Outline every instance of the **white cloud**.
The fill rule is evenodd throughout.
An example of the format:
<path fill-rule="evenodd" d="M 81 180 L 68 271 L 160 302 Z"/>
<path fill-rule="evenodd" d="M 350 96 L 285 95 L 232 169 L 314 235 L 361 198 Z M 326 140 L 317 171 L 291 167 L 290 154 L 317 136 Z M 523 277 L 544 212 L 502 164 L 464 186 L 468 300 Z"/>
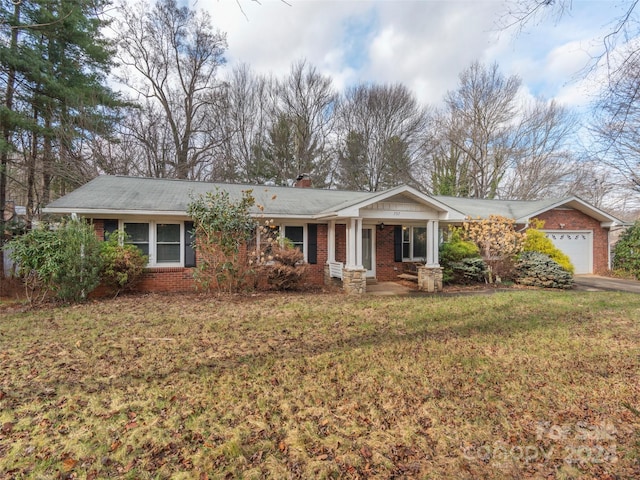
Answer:
<path fill-rule="evenodd" d="M 229 46 L 227 57 L 230 63 L 247 62 L 256 72 L 286 75 L 294 61 L 305 58 L 322 72 L 332 77 L 338 91 L 358 82 L 405 83 L 424 104 L 439 104 L 446 91 L 457 87 L 459 73 L 474 60 L 490 63 L 496 61 L 505 75 L 520 75 L 527 93 L 556 98 L 570 105 L 584 104 L 593 85 L 573 81 L 576 74 L 588 60 L 586 50 L 594 46 L 588 42 L 602 31 L 602 20 L 593 20 L 594 9 L 606 10 L 606 6 L 596 2 L 575 4 L 575 15 L 556 23 L 534 26 L 527 32 L 515 38 L 508 33 L 495 30 L 504 3 L 493 0 L 322 1 L 318 0 L 287 0 L 290 5 L 278 0 L 265 0 L 260 3 L 248 0 L 240 0 L 244 14 L 234 0 L 219 0 L 208 7 L 215 25 L 227 33 Z"/>

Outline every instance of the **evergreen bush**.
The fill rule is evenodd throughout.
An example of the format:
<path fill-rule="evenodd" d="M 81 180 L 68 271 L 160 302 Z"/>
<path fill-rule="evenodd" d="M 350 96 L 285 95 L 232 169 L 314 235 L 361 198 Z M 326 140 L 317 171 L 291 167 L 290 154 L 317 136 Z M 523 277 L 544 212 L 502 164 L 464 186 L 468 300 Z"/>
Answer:
<path fill-rule="evenodd" d="M 487 282 L 488 267 L 482 258 L 478 257 L 476 258 L 464 258 L 457 262 L 453 262 L 448 265 L 450 279 L 450 283 L 459 284 L 465 284 Z"/>
<path fill-rule="evenodd" d="M 23 281 L 28 301 L 33 304 L 54 295 L 61 300 L 74 302 L 85 300 L 90 292 L 99 284 L 102 261 L 100 255 L 100 241 L 95 234 L 93 226 L 79 219 L 74 218 L 62 220 L 56 228 L 46 225 L 31 230 L 25 234 L 11 240 L 6 247 L 17 266 L 17 275 Z"/>
<path fill-rule="evenodd" d="M 613 269 L 633 276 L 637 279 L 640 279 L 640 220 L 638 220 L 622 234 L 619 240 L 614 247 L 613 256 Z"/>
<path fill-rule="evenodd" d="M 125 244 L 126 236 L 125 232 L 119 230 L 110 234 L 105 242 L 102 243 L 100 253 L 103 261 L 103 265 L 101 273 L 101 279 L 104 285 L 112 290 L 116 296 L 121 292 L 132 288 L 140 279 L 145 266 L 148 261 L 148 257 L 141 252 L 135 245 Z"/>
<path fill-rule="evenodd" d="M 572 287 L 573 283 L 573 275 L 562 267 L 547 255 L 538 252 L 530 251 L 521 253 L 516 264 L 515 271 L 515 282 L 522 285 L 550 288 L 554 288 L 567 289 Z"/>

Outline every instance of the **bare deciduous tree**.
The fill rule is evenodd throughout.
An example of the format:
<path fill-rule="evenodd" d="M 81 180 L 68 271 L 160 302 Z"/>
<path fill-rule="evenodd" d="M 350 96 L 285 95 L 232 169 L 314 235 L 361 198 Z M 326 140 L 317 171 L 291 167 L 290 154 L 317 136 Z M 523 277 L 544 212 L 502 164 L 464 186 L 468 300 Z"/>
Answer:
<path fill-rule="evenodd" d="M 276 100 L 272 94 L 273 88 L 273 81 L 265 77 L 253 74 L 248 65 L 239 65 L 232 70 L 230 77 L 225 86 L 223 109 L 225 135 L 223 143 L 219 149 L 216 163 L 219 169 L 218 178 L 229 181 L 243 181 L 261 184 L 273 179 L 274 173 L 272 166 L 266 161 L 264 153 L 267 131 Z"/>
<path fill-rule="evenodd" d="M 144 1 L 133 6 L 123 3 L 121 19 L 118 26 L 120 54 L 119 58 L 124 68 L 121 80 L 138 95 L 136 100 L 142 103 L 140 117 L 130 127 L 137 125 L 141 128 L 130 133 L 134 137 L 157 136 L 156 141 L 149 142 L 147 137 L 142 144 L 145 153 L 153 158 L 154 152 L 149 146 L 164 148 L 160 165 L 154 166 L 152 170 L 159 176 L 171 176 L 179 178 L 203 178 L 211 171 L 211 149 L 220 142 L 219 130 L 210 123 L 218 99 L 216 74 L 223 61 L 223 53 L 226 47 L 226 36 L 213 30 L 209 16 L 203 12 L 196 12 L 184 7 L 179 7 L 175 0 L 162 0 L 152 5 Z"/>
<path fill-rule="evenodd" d="M 337 175 L 338 185 L 345 188 L 370 191 L 376 191 L 403 183 L 415 183 L 412 176 L 413 170 L 416 163 L 418 147 L 426 126 L 426 114 L 424 109 L 419 106 L 413 94 L 404 85 L 368 85 L 362 84 L 348 90 L 339 109 L 339 136 Z"/>
<path fill-rule="evenodd" d="M 602 157 L 604 161 L 619 172 L 633 189 L 640 192 L 640 51 L 630 55 L 617 73 L 612 85 L 604 94 L 597 104 L 597 114 L 592 124 L 591 129 L 594 134 L 596 154 Z"/>
<path fill-rule="evenodd" d="M 432 134 L 423 145 L 425 163 L 422 178 L 435 194 L 481 198 L 505 198 L 529 200 L 538 198 L 556 189 L 571 170 L 568 162 L 572 159 L 567 146 L 574 132 L 575 118 L 568 110 L 555 102 L 538 99 L 527 106 L 519 99 L 520 79 L 515 76 L 506 78 L 500 73 L 496 64 L 488 67 L 476 62 L 460 74 L 460 87 L 446 95 L 446 108 L 435 112 L 430 120 Z"/>
<path fill-rule="evenodd" d="M 576 127 L 576 120 L 566 107 L 558 105 L 556 101 L 547 102 L 539 99 L 523 110 L 518 126 L 514 133 L 514 162 L 500 189 L 500 197 L 527 200 L 537 199 L 551 194 L 566 181 L 574 169 L 572 154 L 568 145 L 572 138 Z"/>
<path fill-rule="evenodd" d="M 305 61 L 301 60 L 293 64 L 289 76 L 276 83 L 277 107 L 271 120 L 272 139 L 275 139 L 274 133 L 284 134 L 283 127 L 289 131 L 292 156 L 288 159 L 284 157 L 277 159 L 278 151 L 286 145 L 272 145 L 268 153 L 278 165 L 279 175 L 284 180 L 296 178 L 301 173 L 311 174 L 316 186 L 324 186 L 331 169 L 331 158 L 328 143 L 333 127 L 333 112 L 337 97 L 332 85 L 331 78 L 323 75 Z M 280 129 L 277 133 L 274 129 Z"/>
<path fill-rule="evenodd" d="M 602 20 L 610 26 L 606 34 L 599 39 L 601 48 L 584 67 L 583 75 L 596 75 L 604 70 L 606 81 L 601 96 L 594 105 L 597 114 L 591 128 L 595 135 L 595 141 L 591 149 L 592 156 L 612 167 L 622 174 L 628 184 L 636 190 L 640 190 L 640 164 L 638 157 L 640 142 L 639 130 L 640 78 L 640 44 L 637 40 L 640 30 L 640 17 L 637 9 L 640 0 L 628 0 L 617 5 L 620 9 L 613 9 L 611 18 Z M 516 28 L 520 31 L 540 22 L 546 17 L 551 17 L 560 23 L 561 19 L 578 6 L 570 0 L 513 0 L 507 3 L 507 8 L 501 22 L 504 29 Z"/>
<path fill-rule="evenodd" d="M 437 121 L 440 132 L 439 137 L 443 144 L 431 149 L 433 161 L 432 166 L 438 168 L 431 177 L 438 182 L 444 180 L 449 184 L 453 181 L 463 181 L 460 185 L 447 186 L 450 195 L 463 193 L 467 196 L 478 198 L 495 198 L 498 194 L 500 184 L 509 167 L 513 166 L 514 158 L 513 153 L 514 149 L 513 126 L 517 120 L 518 112 L 517 96 L 521 83 L 519 77 L 513 76 L 506 78 L 500 73 L 496 63 L 488 67 L 475 61 L 471 66 L 463 71 L 459 77 L 460 83 L 458 89 L 447 93 L 445 100 L 446 109 L 438 114 Z M 442 184 L 438 183 L 432 186 L 435 191 L 441 192 L 445 189 Z"/>

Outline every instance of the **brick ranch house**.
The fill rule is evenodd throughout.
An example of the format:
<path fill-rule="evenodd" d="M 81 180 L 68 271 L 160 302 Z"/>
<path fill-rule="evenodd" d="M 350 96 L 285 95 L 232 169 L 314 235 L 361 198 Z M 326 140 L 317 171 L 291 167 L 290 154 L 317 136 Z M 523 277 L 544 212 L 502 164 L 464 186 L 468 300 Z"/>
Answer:
<path fill-rule="evenodd" d="M 478 200 L 427 195 L 409 186 L 401 186 L 380 192 L 363 192 L 313 189 L 309 177 L 300 177 L 295 187 L 283 187 L 227 184 L 105 175 L 99 177 L 48 205 L 43 212 L 58 215 L 76 214 L 92 221 L 100 238 L 110 231 L 125 228 L 132 242 L 149 255 L 149 263 L 138 289 L 142 291 L 187 291 L 194 288 L 192 272 L 197 260 L 192 245 L 191 231 L 193 224 L 185 211 L 193 197 L 219 188 L 228 192 L 232 200 L 241 198 L 242 192 L 250 189 L 262 210 L 256 207 L 252 213 L 258 218 L 272 220 L 283 235 L 302 251 L 309 266 L 308 283 L 318 285 L 340 282 L 347 293 L 365 293 L 367 279 L 395 281 L 408 264 L 416 265 L 419 289 L 436 292 L 442 288 L 442 271 L 438 262 L 438 251 L 443 235 L 450 225 L 458 225 L 469 217 L 476 218 L 496 214 L 515 219 L 520 228 L 525 228 L 530 218 L 544 219 L 546 233 L 558 247 L 569 255 L 578 273 L 596 273 L 609 269 L 609 229 L 620 221 L 576 197 L 535 201 Z"/>

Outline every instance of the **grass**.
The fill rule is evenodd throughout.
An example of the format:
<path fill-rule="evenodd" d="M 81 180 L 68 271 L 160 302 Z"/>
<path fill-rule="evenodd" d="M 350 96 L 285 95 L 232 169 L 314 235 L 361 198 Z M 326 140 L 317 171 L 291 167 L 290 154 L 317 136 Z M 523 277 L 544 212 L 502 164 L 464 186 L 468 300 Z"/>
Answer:
<path fill-rule="evenodd" d="M 640 474 L 640 419 L 632 410 L 640 408 L 640 295 L 616 293 L 516 291 L 485 296 L 404 298 L 332 295 L 261 295 L 253 297 L 215 298 L 192 295 L 128 297 L 82 305 L 23 312 L 3 310 L 0 331 L 0 478 L 483 478 L 637 478 Z"/>

